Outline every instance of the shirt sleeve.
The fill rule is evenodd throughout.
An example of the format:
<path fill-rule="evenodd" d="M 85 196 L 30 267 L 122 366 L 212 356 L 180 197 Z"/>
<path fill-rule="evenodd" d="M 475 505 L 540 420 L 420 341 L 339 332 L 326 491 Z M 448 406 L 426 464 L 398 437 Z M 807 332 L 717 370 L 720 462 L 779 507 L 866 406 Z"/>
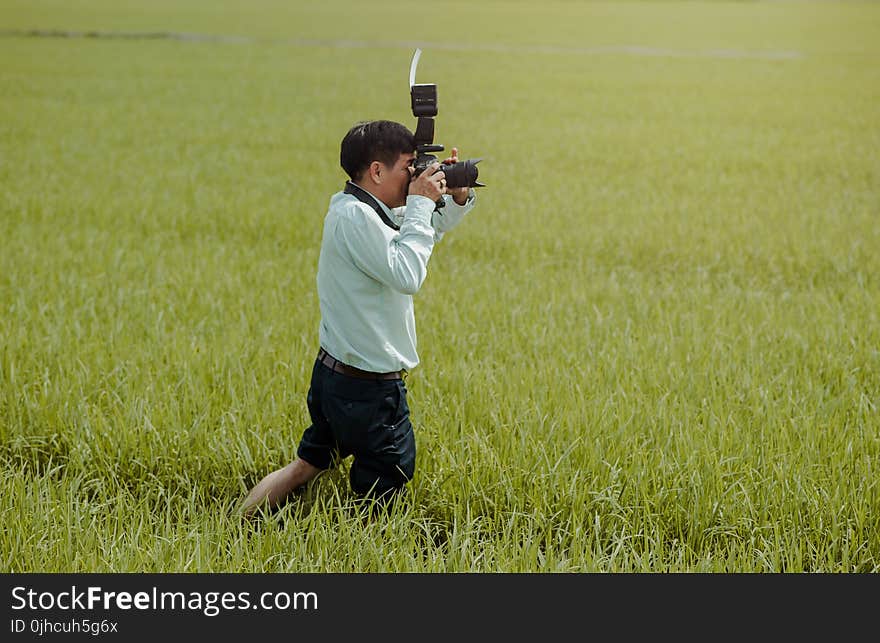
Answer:
<path fill-rule="evenodd" d="M 334 232 L 339 245 L 346 250 L 357 268 L 372 278 L 404 294 L 415 294 L 423 283 L 427 273 L 427 266 L 434 243 L 434 231 L 430 222 L 435 203 L 427 197 L 413 195 L 408 196 L 400 229 L 397 233 L 385 225 L 371 209 L 358 203 L 340 217 Z"/>
<path fill-rule="evenodd" d="M 432 225 L 435 231 L 434 238 L 435 242 L 440 240 L 444 234 L 459 224 L 467 213 L 473 208 L 476 198 L 476 194 L 474 189 L 470 188 L 468 197 L 464 205 L 458 205 L 454 200 L 451 195 L 444 195 L 443 197 L 446 203 L 445 207 L 434 211 L 432 215 Z"/>

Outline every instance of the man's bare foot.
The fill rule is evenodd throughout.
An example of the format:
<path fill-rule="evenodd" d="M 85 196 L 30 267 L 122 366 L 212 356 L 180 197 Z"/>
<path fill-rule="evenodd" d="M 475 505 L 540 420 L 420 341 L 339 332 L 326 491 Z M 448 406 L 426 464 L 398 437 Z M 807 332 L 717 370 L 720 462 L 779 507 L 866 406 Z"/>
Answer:
<path fill-rule="evenodd" d="M 251 489 L 241 506 L 240 510 L 244 519 L 249 520 L 253 518 L 261 508 L 275 509 L 286 499 L 289 494 L 315 477 L 322 470 L 297 457 L 293 462 L 282 468 L 274 471 L 267 475 Z"/>

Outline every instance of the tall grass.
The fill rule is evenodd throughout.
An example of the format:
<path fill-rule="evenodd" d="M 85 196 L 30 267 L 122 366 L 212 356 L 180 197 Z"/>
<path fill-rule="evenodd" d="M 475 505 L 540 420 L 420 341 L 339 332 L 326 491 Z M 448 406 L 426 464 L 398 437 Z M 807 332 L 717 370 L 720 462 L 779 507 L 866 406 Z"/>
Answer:
<path fill-rule="evenodd" d="M 403 11 L 412 3 L 389 3 L 386 23 L 353 2 L 294 7 L 266 1 L 257 10 L 213 3 L 91 3 L 5 3 L 1 22 L 19 35 L 0 38 L 0 509 L 0 569 L 8 571 L 878 571 L 880 567 L 880 421 L 880 113 L 880 6 L 856 3 L 521 3 L 447 4 L 435 30 L 416 30 Z M 483 158 L 478 208 L 437 246 L 416 305 L 421 364 L 407 379 L 417 439 L 417 472 L 407 499 L 385 516 L 373 517 L 349 495 L 345 466 L 327 473 L 283 510 L 256 525 L 242 525 L 232 511 L 253 482 L 292 458 L 308 418 L 304 402 L 320 321 L 314 283 L 322 219 L 329 195 L 342 186 L 338 142 L 352 122 L 387 117 L 412 125 L 405 81 L 414 38 L 423 41 L 419 80 L 440 85 L 436 141 Z M 246 42 L 29 38 L 29 29 L 183 32 L 250 36 Z"/>

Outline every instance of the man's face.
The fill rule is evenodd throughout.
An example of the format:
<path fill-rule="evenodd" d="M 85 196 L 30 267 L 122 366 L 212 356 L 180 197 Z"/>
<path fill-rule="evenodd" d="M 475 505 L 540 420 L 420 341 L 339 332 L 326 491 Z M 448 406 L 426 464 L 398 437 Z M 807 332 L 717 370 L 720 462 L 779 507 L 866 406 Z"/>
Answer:
<path fill-rule="evenodd" d="M 401 153 L 398 159 L 392 167 L 384 166 L 388 173 L 388 177 L 384 184 L 386 184 L 385 197 L 383 200 L 389 207 L 399 207 L 405 205 L 411 178 L 411 173 L 409 169 L 413 162 L 416 156 L 414 152 L 408 153 Z"/>

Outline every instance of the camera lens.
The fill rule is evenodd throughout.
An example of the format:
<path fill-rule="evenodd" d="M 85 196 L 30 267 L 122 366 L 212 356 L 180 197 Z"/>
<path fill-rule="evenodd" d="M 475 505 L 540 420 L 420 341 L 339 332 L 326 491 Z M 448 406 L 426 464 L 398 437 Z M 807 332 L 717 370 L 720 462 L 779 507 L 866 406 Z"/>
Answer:
<path fill-rule="evenodd" d="M 478 169 L 476 165 L 482 159 L 469 159 L 452 164 L 444 165 L 441 168 L 445 176 L 447 188 L 474 187 L 482 185 L 477 181 L 478 175 Z"/>

